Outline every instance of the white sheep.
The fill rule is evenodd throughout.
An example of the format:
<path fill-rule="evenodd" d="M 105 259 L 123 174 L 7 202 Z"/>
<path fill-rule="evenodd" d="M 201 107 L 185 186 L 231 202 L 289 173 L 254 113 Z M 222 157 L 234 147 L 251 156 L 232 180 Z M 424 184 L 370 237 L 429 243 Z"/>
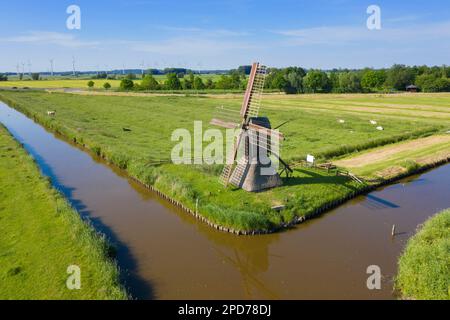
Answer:
<path fill-rule="evenodd" d="M 372 125 L 376 125 L 378 123 L 374 120 L 370 120 L 370 122 Z"/>
<path fill-rule="evenodd" d="M 375 128 L 378 129 L 376 130 L 382 131 L 385 129 L 381 126 L 379 126 Z"/>

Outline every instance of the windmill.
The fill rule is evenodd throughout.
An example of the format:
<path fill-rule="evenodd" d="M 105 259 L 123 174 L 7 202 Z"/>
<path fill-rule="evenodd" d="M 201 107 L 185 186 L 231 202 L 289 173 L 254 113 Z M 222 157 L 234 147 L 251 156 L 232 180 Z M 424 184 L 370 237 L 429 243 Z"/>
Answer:
<path fill-rule="evenodd" d="M 220 177 L 220 182 L 226 186 L 230 184 L 242 189 L 253 192 L 275 187 L 282 185 L 281 177 L 273 166 L 270 157 L 271 155 L 278 159 L 283 166 L 287 175 L 292 172 L 291 168 L 280 158 L 278 150 L 280 141 L 284 138 L 282 134 L 272 128 L 268 117 L 258 117 L 266 74 L 266 67 L 254 62 L 251 70 L 246 91 L 240 112 L 233 111 L 222 107 L 217 110 L 220 118 L 216 117 L 212 119 L 210 123 L 228 129 L 239 129 L 239 133 L 235 139 L 233 147 L 231 151 L 227 156 L 227 161 Z M 240 149 L 243 149 L 242 156 L 238 158 Z"/>

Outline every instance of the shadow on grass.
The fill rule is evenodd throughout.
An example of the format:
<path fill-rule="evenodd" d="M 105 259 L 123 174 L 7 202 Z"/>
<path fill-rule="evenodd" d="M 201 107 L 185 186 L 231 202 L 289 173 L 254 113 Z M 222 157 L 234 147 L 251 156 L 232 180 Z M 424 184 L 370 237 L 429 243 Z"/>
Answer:
<path fill-rule="evenodd" d="M 357 188 L 348 183 L 352 180 L 345 176 L 338 176 L 331 174 L 333 173 L 327 174 L 325 172 L 321 174 L 312 170 L 300 169 L 294 169 L 294 173 L 301 174 L 303 176 L 295 176 L 287 178 L 283 177 L 283 185 L 288 186 L 304 185 L 313 184 L 323 184 L 344 185 L 348 188 L 357 192 L 358 188 Z"/>

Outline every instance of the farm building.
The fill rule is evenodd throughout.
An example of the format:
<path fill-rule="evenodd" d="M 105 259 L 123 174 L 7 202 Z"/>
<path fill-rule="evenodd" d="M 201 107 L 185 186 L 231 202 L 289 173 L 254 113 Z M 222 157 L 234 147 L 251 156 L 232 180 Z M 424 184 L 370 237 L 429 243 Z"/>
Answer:
<path fill-rule="evenodd" d="M 409 92 L 418 92 L 419 88 L 417 86 L 413 85 L 410 85 L 406 87 L 406 91 Z"/>

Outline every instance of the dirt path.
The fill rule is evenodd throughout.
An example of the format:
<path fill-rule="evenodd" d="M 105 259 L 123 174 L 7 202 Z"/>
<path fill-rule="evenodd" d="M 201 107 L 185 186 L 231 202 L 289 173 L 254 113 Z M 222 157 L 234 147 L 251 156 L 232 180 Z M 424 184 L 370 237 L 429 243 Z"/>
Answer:
<path fill-rule="evenodd" d="M 442 143 L 450 142 L 450 135 L 445 135 L 433 136 L 387 146 L 372 151 L 347 159 L 340 160 L 335 162 L 336 165 L 344 167 L 362 167 L 373 163 L 382 161 L 386 160 L 392 156 L 397 154 L 401 152 L 413 149 L 419 149 Z"/>

